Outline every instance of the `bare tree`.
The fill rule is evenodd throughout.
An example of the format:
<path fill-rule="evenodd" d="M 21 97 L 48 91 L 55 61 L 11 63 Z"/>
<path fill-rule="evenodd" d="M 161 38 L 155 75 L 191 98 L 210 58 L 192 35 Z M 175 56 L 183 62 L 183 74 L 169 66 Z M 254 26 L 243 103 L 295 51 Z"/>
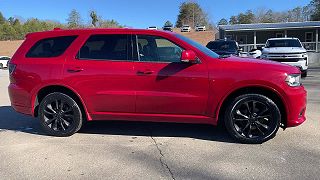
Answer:
<path fill-rule="evenodd" d="M 97 26 L 98 18 L 97 13 L 96 12 L 92 10 L 90 13 L 91 21 L 91 25 L 92 23 L 93 27 L 96 27 Z"/>

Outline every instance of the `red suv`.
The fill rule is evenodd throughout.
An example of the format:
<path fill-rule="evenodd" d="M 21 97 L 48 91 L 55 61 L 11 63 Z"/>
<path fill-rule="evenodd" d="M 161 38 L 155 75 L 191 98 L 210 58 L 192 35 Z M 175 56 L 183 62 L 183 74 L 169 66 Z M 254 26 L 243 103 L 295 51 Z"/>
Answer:
<path fill-rule="evenodd" d="M 122 29 L 97 29 L 63 30 L 57 29 L 52 31 L 32 33 L 27 35 L 24 42 L 14 55 L 9 65 L 10 78 L 9 93 L 13 108 L 18 112 L 38 117 L 43 128 L 48 134 L 56 136 L 69 136 L 77 132 L 85 121 L 102 120 L 116 120 L 139 121 L 197 123 L 216 125 L 222 122 L 230 134 L 239 141 L 245 143 L 261 143 L 274 137 L 279 127 L 285 128 L 299 125 L 305 121 L 306 99 L 306 91 L 300 83 L 300 72 L 297 68 L 275 62 L 234 57 L 220 57 L 215 53 L 203 46 L 181 35 L 169 32 L 148 30 Z"/>

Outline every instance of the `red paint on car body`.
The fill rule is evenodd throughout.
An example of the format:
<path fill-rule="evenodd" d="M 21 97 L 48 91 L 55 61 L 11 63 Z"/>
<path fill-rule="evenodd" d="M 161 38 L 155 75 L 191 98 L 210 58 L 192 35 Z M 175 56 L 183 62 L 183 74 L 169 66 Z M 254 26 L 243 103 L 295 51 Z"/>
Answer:
<path fill-rule="evenodd" d="M 201 123 L 217 125 L 221 107 L 231 94 L 242 88 L 261 88 L 274 93 L 284 106 L 286 126 L 290 127 L 299 125 L 305 121 L 306 92 L 303 86 L 295 87 L 289 87 L 285 80 L 287 74 L 296 74 L 300 73 L 297 68 L 274 62 L 233 57 L 223 59 L 210 57 L 197 48 L 176 37 L 174 33 L 148 30 L 124 29 L 85 29 L 81 30 L 58 30 L 28 34 L 24 42 L 14 55 L 10 63 L 16 65 L 15 69 L 10 76 L 9 94 L 13 108 L 18 112 L 35 116 L 35 111 L 38 104 L 39 92 L 44 88 L 51 87 L 62 87 L 71 91 L 78 97 L 85 111 L 87 120 L 126 120 L 164 122 Z M 142 35 L 155 36 L 163 38 L 178 45 L 185 50 L 191 50 L 199 60 L 199 63 L 144 62 L 133 59 L 124 61 L 114 60 L 94 60 L 90 59 L 80 60 L 76 57 L 79 51 L 91 35 L 106 35 L 108 34 L 119 34 L 131 37 Z M 64 52 L 57 57 L 43 58 L 27 58 L 26 55 L 31 47 L 41 39 L 61 36 L 78 36 Z M 191 53 L 186 55 L 193 56 Z"/>

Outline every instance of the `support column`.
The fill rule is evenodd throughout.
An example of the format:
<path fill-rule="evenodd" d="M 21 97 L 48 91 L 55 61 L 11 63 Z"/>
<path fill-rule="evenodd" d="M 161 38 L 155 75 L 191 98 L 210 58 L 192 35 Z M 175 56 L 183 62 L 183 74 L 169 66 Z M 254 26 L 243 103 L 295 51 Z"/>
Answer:
<path fill-rule="evenodd" d="M 287 30 L 285 30 L 284 33 L 284 37 L 287 38 Z"/>
<path fill-rule="evenodd" d="M 256 50 L 257 46 L 257 42 L 256 31 L 254 31 L 254 47 Z"/>
<path fill-rule="evenodd" d="M 319 31 L 320 30 L 316 29 L 316 42 L 315 49 L 316 47 L 316 52 L 318 52 L 318 48 L 319 36 Z"/>

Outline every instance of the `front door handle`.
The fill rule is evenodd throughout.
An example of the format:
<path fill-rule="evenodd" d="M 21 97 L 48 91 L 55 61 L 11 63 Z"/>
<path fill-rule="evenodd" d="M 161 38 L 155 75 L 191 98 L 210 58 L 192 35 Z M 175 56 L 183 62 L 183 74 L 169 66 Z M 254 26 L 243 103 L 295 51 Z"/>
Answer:
<path fill-rule="evenodd" d="M 151 70 L 139 71 L 141 70 L 137 71 L 137 74 L 140 75 L 149 75 L 154 73 L 155 72 Z"/>
<path fill-rule="evenodd" d="M 80 72 L 84 70 L 84 69 L 79 67 L 76 67 L 72 68 L 68 68 L 67 71 L 71 73 Z"/>
<path fill-rule="evenodd" d="M 153 74 L 155 72 L 151 70 L 147 70 L 143 72 L 145 73 L 143 74 Z"/>

